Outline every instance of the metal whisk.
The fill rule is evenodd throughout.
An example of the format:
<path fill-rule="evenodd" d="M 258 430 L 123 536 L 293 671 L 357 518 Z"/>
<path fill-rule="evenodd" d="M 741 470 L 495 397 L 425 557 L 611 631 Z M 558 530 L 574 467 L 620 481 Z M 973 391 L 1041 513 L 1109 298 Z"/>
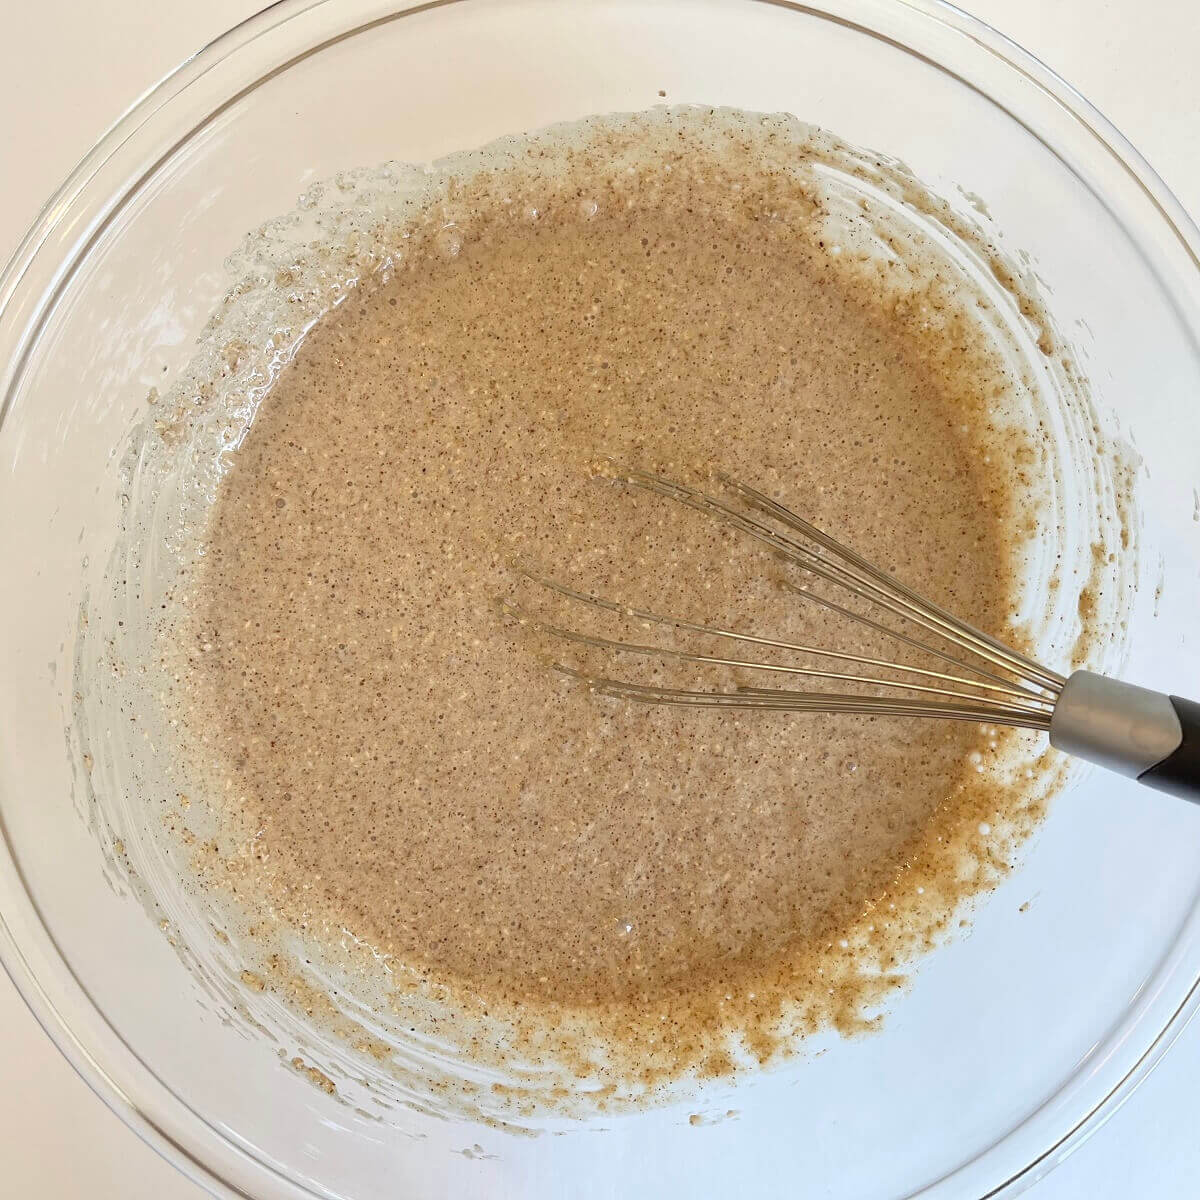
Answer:
<path fill-rule="evenodd" d="M 1063 677 L 932 603 L 809 522 L 757 490 L 721 475 L 722 498 L 643 471 L 620 469 L 610 476 L 618 483 L 652 492 L 694 509 L 757 540 L 781 560 L 832 587 L 840 598 L 786 581 L 782 585 L 799 599 L 834 612 L 922 655 L 925 666 L 746 633 L 635 608 L 583 592 L 519 567 L 524 578 L 566 600 L 643 623 L 745 646 L 830 660 L 845 669 L 797 666 L 599 637 L 550 623 L 509 602 L 500 605 L 504 615 L 553 638 L 620 655 L 634 655 L 867 687 L 870 692 L 743 686 L 730 690 L 704 690 L 642 684 L 589 674 L 556 662 L 554 668 L 587 684 L 595 693 L 643 703 L 745 710 L 855 714 L 963 720 L 1046 731 L 1055 747 L 1157 788 L 1200 802 L 1200 704 L 1080 670 Z M 861 612 L 841 600 L 867 608 Z"/>

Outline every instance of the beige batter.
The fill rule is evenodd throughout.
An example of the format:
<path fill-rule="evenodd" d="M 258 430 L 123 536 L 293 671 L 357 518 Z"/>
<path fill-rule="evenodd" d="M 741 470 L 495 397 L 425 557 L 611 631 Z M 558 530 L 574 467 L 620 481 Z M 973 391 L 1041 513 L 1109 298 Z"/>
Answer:
<path fill-rule="evenodd" d="M 204 563 L 191 582 L 186 673 L 188 723 L 219 779 L 216 809 L 251 838 L 253 865 L 241 893 L 304 927 L 344 928 L 396 960 L 486 1001 L 638 1012 L 672 999 L 744 995 L 770 977 L 807 987 L 797 966 L 887 893 L 932 821 L 988 801 L 974 764 L 990 745 L 977 726 L 652 708 L 598 698 L 549 668 L 545 657 L 626 678 L 722 687 L 763 680 L 649 660 L 584 655 L 519 628 L 496 611 L 498 598 L 594 633 L 676 645 L 674 636 L 554 600 L 513 572 L 513 561 L 622 602 L 749 631 L 878 653 L 883 644 L 778 590 L 779 567 L 742 537 L 676 505 L 593 477 L 597 455 L 692 480 L 715 467 L 771 493 L 964 617 L 1005 636 L 1010 584 L 1005 457 L 984 455 L 987 402 L 999 384 L 965 324 L 889 305 L 820 238 L 811 197 L 746 162 L 708 161 L 698 146 L 665 146 L 651 201 L 631 203 L 628 181 L 605 178 L 603 146 L 552 187 L 465 183 L 450 219 L 431 219 L 387 283 L 361 289 L 315 328 L 262 403 L 213 508 Z"/>

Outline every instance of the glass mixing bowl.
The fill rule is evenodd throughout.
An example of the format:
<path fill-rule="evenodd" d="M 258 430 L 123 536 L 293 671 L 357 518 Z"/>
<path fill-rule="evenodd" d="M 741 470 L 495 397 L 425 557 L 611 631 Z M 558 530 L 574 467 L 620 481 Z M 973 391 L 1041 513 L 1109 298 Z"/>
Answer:
<path fill-rule="evenodd" d="M 310 181 L 391 158 L 418 161 L 586 113 L 645 108 L 661 99 L 787 111 L 898 158 L 960 209 L 982 196 L 1009 245 L 1029 252 L 1058 325 L 1072 337 L 1096 399 L 1141 455 L 1140 589 L 1128 627 L 1127 675 L 1152 687 L 1197 692 L 1200 541 L 1200 279 L 1197 232 L 1148 166 L 1090 106 L 1040 64 L 984 26 L 933 0 L 820 0 L 806 5 L 747 0 L 433 0 L 287 0 L 238 26 L 167 77 L 113 128 L 48 204 L 5 273 L 0 291 L 0 560 L 4 565 L 0 602 L 0 952 L 19 989 L 64 1054 L 116 1112 L 180 1168 L 220 1195 L 357 1197 L 694 1195 L 989 1196 L 1018 1190 L 1058 1162 L 1109 1115 L 1162 1054 L 1195 1007 L 1200 966 L 1200 840 L 1195 809 L 1112 778 L 1089 774 L 1059 799 L 1020 867 L 981 907 L 970 934 L 926 960 L 879 1036 L 846 1041 L 736 1093 L 736 1118 L 692 1124 L 676 1109 L 613 1119 L 561 1136 L 528 1138 L 400 1110 L 369 1120 L 279 1063 L 286 1051 L 228 1022 L 137 902 L 111 885 L 68 752 L 73 650 L 80 603 L 119 516 L 118 448 L 151 389 L 173 379 L 227 283 L 221 262 L 245 231 L 290 208 Z"/>

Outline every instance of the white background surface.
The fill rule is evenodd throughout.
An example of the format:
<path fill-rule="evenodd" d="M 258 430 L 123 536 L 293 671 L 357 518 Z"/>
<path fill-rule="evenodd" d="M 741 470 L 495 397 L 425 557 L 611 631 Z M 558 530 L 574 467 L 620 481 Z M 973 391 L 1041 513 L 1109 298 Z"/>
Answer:
<path fill-rule="evenodd" d="M 0 260 L 8 256 L 45 199 L 114 117 L 179 60 L 260 6 L 253 0 L 156 0 L 99 0 L 91 7 L 74 0 L 0 1 Z M 1082 91 L 1138 146 L 1194 216 L 1200 212 L 1200 9 L 1195 0 L 962 0 L 962 6 L 1021 42 Z M 139 1141 L 78 1079 L 31 1017 L 5 976 L 0 975 L 0 1196 L 36 1200 L 200 1200 L 202 1193 Z M 1195 1129 L 1200 1100 L 1200 1025 L 1199 1020 L 1186 1030 L 1157 1071 L 1093 1139 L 1031 1192 L 1032 1200 L 1104 1200 L 1127 1196 L 1174 1200 L 1200 1196 L 1200 1142 Z"/>

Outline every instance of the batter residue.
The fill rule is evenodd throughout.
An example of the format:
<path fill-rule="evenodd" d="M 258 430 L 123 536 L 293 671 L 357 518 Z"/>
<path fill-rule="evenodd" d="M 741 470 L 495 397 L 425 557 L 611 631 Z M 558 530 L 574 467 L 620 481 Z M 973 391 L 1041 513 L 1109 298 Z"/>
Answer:
<path fill-rule="evenodd" d="M 997 732 L 953 724 L 655 709 L 599 699 L 547 668 L 542 652 L 586 666 L 570 647 L 548 645 L 497 613 L 503 598 L 575 628 L 651 641 L 671 638 L 552 601 L 512 570 L 515 561 L 588 591 L 690 619 L 871 654 L 883 648 L 865 632 L 780 591 L 779 567 L 743 539 L 693 512 L 593 478 L 596 456 L 693 479 L 716 467 L 778 497 L 972 623 L 1011 638 L 1013 450 L 989 442 L 989 411 L 1010 381 L 972 323 L 970 299 L 955 309 L 932 281 L 901 301 L 861 259 L 828 242 L 821 197 L 763 152 L 777 134 L 755 130 L 713 141 L 695 119 L 644 123 L 638 173 L 608 166 L 631 151 L 622 127 L 594 127 L 553 176 L 529 162 L 461 178 L 410 232 L 390 278 L 360 287 L 316 326 L 271 388 L 236 451 L 209 520 L 205 555 L 186 587 L 184 722 L 212 774 L 215 812 L 247 841 L 228 873 L 242 896 L 302 930 L 346 930 L 449 996 L 536 1023 L 537 1014 L 591 1014 L 617 1040 L 638 1046 L 645 1071 L 728 1071 L 736 1060 L 711 1034 L 728 1026 L 759 1060 L 779 1049 L 787 1005 L 817 1020 L 843 1018 L 887 988 L 903 921 L 904 882 L 937 826 L 998 808 L 997 787 L 986 770 Z M 815 965 L 877 908 L 877 972 L 852 997 Z M 622 665 L 622 677 L 728 685 L 743 678 L 642 659 Z M 922 263 L 902 260 L 889 269 L 918 278 Z"/>

